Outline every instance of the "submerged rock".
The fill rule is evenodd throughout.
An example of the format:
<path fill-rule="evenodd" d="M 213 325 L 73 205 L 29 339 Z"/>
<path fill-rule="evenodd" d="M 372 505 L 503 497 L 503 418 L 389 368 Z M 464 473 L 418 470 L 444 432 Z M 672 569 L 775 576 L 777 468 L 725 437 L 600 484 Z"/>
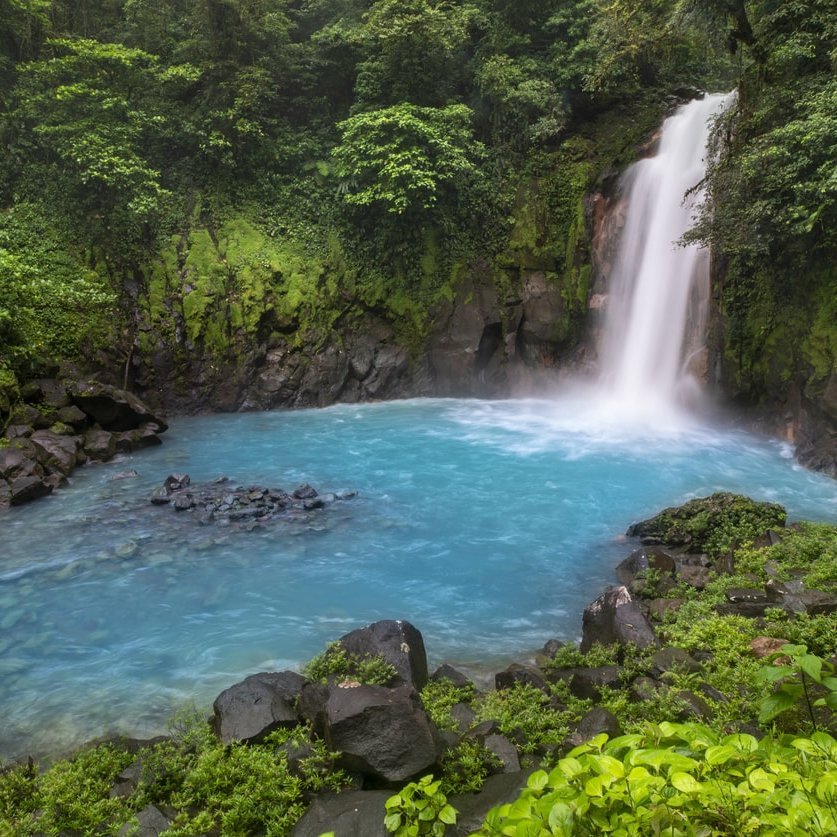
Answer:
<path fill-rule="evenodd" d="M 185 517 L 193 516 L 197 523 L 225 525 L 236 524 L 239 528 L 250 529 L 258 525 L 279 520 L 291 521 L 312 512 L 326 507 L 343 498 L 355 496 L 355 493 L 319 495 L 311 486 L 304 485 L 289 494 L 283 489 L 252 486 L 230 488 L 226 478 L 202 485 L 192 485 L 189 474 L 171 474 L 150 494 L 149 501 L 152 505 L 167 506 L 180 513 L 189 512 Z"/>

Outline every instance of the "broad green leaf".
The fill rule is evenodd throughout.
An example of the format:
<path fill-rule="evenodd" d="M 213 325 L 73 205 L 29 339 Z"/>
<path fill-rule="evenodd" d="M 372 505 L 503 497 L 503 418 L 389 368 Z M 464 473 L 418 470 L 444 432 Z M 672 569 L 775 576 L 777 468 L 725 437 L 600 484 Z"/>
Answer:
<path fill-rule="evenodd" d="M 772 793 L 775 789 L 775 782 L 773 778 L 761 768 L 757 768 L 748 775 L 748 780 L 753 789 L 765 791 Z"/>
<path fill-rule="evenodd" d="M 684 793 L 693 794 L 699 792 L 702 786 L 694 777 L 687 773 L 679 772 L 675 772 L 670 776 L 670 781 L 673 786 Z"/>
<path fill-rule="evenodd" d="M 456 823 L 457 817 L 457 813 L 455 808 L 449 804 L 446 804 L 441 810 L 438 815 L 438 819 L 445 824 L 452 825 Z"/>
<path fill-rule="evenodd" d="M 401 824 L 401 814 L 397 813 L 391 813 L 386 816 L 384 822 L 385 828 L 390 832 L 395 832 Z"/>
<path fill-rule="evenodd" d="M 768 696 L 761 701 L 758 719 L 761 723 L 767 722 L 793 706 L 796 702 L 796 696 L 784 690 L 781 690 Z"/>
<path fill-rule="evenodd" d="M 603 796 L 605 785 L 606 787 L 606 778 L 601 776 L 595 776 L 589 779 L 588 779 L 584 786 L 585 793 L 591 797 L 599 797 Z"/>
<path fill-rule="evenodd" d="M 736 749 L 729 745 L 722 744 L 710 747 L 705 751 L 704 756 L 705 761 L 710 765 L 718 765 L 723 764 L 730 760 L 739 756 L 741 754 Z"/>
<path fill-rule="evenodd" d="M 554 786 L 561 780 L 561 776 L 571 779 L 579 775 L 584 772 L 580 763 L 576 758 L 566 757 L 559 761 L 557 768 L 550 773 L 549 778 L 549 782 Z"/>
<path fill-rule="evenodd" d="M 823 661 L 818 657 L 810 654 L 806 654 L 799 658 L 798 663 L 804 673 L 817 682 L 821 680 L 822 665 Z"/>
<path fill-rule="evenodd" d="M 547 773 L 542 770 L 538 770 L 530 776 L 527 782 L 527 786 L 532 789 L 537 791 L 541 791 L 547 786 L 549 779 Z"/>

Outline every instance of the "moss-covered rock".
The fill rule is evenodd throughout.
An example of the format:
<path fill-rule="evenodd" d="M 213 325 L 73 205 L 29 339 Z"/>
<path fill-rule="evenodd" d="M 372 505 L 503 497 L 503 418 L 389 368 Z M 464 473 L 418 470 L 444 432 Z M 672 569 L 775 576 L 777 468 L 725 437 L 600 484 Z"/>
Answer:
<path fill-rule="evenodd" d="M 643 538 L 647 542 L 654 542 L 672 546 L 686 546 L 691 553 L 706 553 L 712 557 L 718 557 L 736 545 L 757 538 L 769 529 L 784 527 L 787 515 L 785 509 L 778 504 L 756 501 L 746 497 L 721 491 L 708 497 L 692 500 L 680 506 L 668 508 L 652 518 L 632 525 L 627 531 L 628 536 Z"/>

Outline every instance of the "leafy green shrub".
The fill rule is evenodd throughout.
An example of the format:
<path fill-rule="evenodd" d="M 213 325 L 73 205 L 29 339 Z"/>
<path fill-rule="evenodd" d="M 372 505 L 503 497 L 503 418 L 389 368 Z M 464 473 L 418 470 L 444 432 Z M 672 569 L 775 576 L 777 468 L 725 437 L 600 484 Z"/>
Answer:
<path fill-rule="evenodd" d="M 399 837 L 419 837 L 419 835 L 433 835 L 433 837 L 443 837 L 447 826 L 455 824 L 457 812 L 447 801 L 445 794 L 440 790 L 441 782 L 428 775 L 415 782 L 409 783 L 398 793 L 386 799 L 386 815 L 384 823 L 387 831 Z"/>
<path fill-rule="evenodd" d="M 512 688 L 489 692 L 476 703 L 477 721 L 492 720 L 497 722 L 502 732 L 514 742 L 522 753 L 533 753 L 558 746 L 570 732 L 570 725 L 581 716 L 575 711 L 562 711 L 551 705 L 550 697 L 535 687 L 525 683 L 516 683 Z"/>
<path fill-rule="evenodd" d="M 441 779 L 443 791 L 450 795 L 479 792 L 488 776 L 502 769 L 503 763 L 494 753 L 474 739 L 464 738 L 454 747 L 446 751 L 441 760 L 442 775 Z"/>
<path fill-rule="evenodd" d="M 456 731 L 457 726 L 450 713 L 451 708 L 459 703 L 470 703 L 474 697 L 474 686 L 471 684 L 461 687 L 456 686 L 449 680 L 444 679 L 439 681 L 429 681 L 421 691 L 421 699 L 425 709 L 439 729 Z"/>
<path fill-rule="evenodd" d="M 26 825 L 40 805 L 40 791 L 37 768 L 30 764 L 7 767 L 0 774 L 0 834 L 26 833 Z"/>
<path fill-rule="evenodd" d="M 39 809 L 34 820 L 35 831 L 29 832 L 25 828 L 17 833 L 43 833 L 47 835 L 57 835 L 68 832 L 87 834 L 94 833 L 107 824 L 120 824 L 128 817 L 125 803 L 120 799 L 111 799 L 109 795 L 119 773 L 134 760 L 134 756 L 109 745 L 104 745 L 80 752 L 72 759 L 58 762 L 38 778 Z"/>
<path fill-rule="evenodd" d="M 763 724 L 792 709 L 802 710 L 807 723 L 816 730 L 821 727 L 835 727 L 837 704 L 837 678 L 834 664 L 808 652 L 804 645 L 785 644 L 780 651 L 773 655 L 774 664 L 761 667 L 759 674 L 760 681 L 776 685 L 773 692 L 761 701 L 759 719 Z"/>
<path fill-rule="evenodd" d="M 518 800 L 492 809 L 478 833 L 482 837 L 545 835 L 654 834 L 700 835 L 705 834 L 832 834 L 837 826 L 837 741 L 821 731 L 808 738 L 765 738 L 760 741 L 747 734 L 723 735 L 702 724 L 672 724 L 667 722 L 611 741 L 603 734 L 569 752 L 550 773 L 536 771 Z"/>
<path fill-rule="evenodd" d="M 581 652 L 576 645 L 569 643 L 560 647 L 553 657 L 545 662 L 542 667 L 546 671 L 583 667 L 595 667 L 616 664 L 620 649 L 615 645 L 605 646 L 595 642 L 586 653 Z"/>
<path fill-rule="evenodd" d="M 182 787 L 173 797 L 173 803 L 181 811 L 167 833 L 171 837 L 195 837 L 216 829 L 231 837 L 255 834 L 286 835 L 305 809 L 301 801 L 302 781 L 290 772 L 285 751 L 235 744 L 225 747 L 219 743 L 215 747 L 199 754 Z"/>
<path fill-rule="evenodd" d="M 784 611 L 770 608 L 765 615 L 765 631 L 768 635 L 787 639 L 792 644 L 806 646 L 810 652 L 822 656 L 827 656 L 833 653 L 835 644 L 835 631 L 837 631 L 837 620 L 833 614 L 821 614 L 812 616 L 807 614 L 796 614 L 792 616 Z"/>
<path fill-rule="evenodd" d="M 782 581 L 800 576 L 808 587 L 830 592 L 837 592 L 837 526 L 804 522 L 781 531 L 779 543 L 759 549 L 741 549 L 735 556 L 738 571 L 753 574 L 761 580 L 766 580 L 765 566 L 768 562 L 776 569 L 775 577 Z"/>
<path fill-rule="evenodd" d="M 325 683 L 331 677 L 355 680 L 366 685 L 387 685 L 397 676 L 396 668 L 379 655 L 362 657 L 358 655 L 348 654 L 338 641 L 330 644 L 323 653 L 312 658 L 303 668 L 303 674 L 310 679 Z"/>

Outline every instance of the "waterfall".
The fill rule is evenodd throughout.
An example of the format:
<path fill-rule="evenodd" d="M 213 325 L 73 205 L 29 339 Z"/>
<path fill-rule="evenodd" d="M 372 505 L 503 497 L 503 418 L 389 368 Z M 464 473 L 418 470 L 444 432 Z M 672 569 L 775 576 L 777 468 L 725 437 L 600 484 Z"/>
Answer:
<path fill-rule="evenodd" d="M 681 246 L 677 243 L 690 227 L 704 194 L 696 188 L 705 175 L 707 146 L 712 118 L 726 107 L 734 94 L 716 94 L 685 104 L 663 123 L 657 154 L 632 165 L 623 177 L 622 189 L 627 196 L 627 212 L 612 276 L 601 350 L 601 377 L 610 400 L 631 411 L 647 414 L 663 409 L 668 410 L 684 400 L 684 392 L 696 390 L 698 382 L 689 371 L 689 358 L 700 353 L 709 295 L 709 252 L 695 244 Z"/>

